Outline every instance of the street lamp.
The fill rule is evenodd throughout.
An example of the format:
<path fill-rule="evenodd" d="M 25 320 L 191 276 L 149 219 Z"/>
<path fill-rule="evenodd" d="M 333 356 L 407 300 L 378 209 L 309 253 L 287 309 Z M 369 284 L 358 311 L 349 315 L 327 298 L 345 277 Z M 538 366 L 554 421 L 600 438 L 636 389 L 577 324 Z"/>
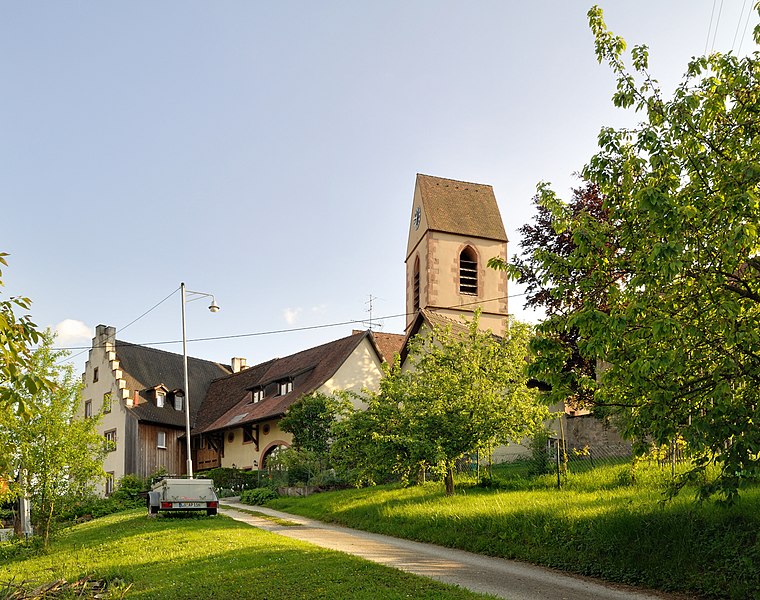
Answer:
<path fill-rule="evenodd" d="M 211 294 L 187 290 L 183 281 L 180 287 L 181 291 L 182 317 L 183 366 L 184 378 L 184 393 L 186 432 L 187 466 L 187 472 L 188 478 L 193 478 L 193 472 L 191 450 L 190 423 L 190 401 L 188 377 L 188 368 L 187 351 L 185 306 L 187 302 L 197 300 L 203 297 L 208 297 L 212 299 L 209 309 L 212 313 L 219 312 L 220 308 L 217 304 L 213 295 Z M 187 298 L 188 294 L 191 296 L 189 300 Z"/>

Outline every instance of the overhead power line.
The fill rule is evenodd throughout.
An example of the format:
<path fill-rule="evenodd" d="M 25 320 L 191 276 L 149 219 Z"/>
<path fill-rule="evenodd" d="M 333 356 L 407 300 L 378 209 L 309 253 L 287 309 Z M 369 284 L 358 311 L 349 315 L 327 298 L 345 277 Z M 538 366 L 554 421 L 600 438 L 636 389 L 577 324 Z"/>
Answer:
<path fill-rule="evenodd" d="M 721 0 L 715 27 L 713 34 L 713 39 L 711 47 L 711 52 L 714 51 L 715 47 L 715 43 L 719 26 L 721 15 L 722 14 L 723 0 Z"/>
<path fill-rule="evenodd" d="M 713 0 L 713 4 L 711 14 L 710 20 L 707 33 L 705 46 L 704 53 L 706 55 L 708 50 L 710 35 L 712 31 L 712 26 L 714 15 L 716 3 L 717 0 Z"/>
<path fill-rule="evenodd" d="M 188 339 L 187 343 L 194 342 L 213 341 L 272 335 L 322 329 L 341 326 L 360 324 L 364 323 L 367 319 L 353 319 L 345 321 L 315 325 L 247 333 Z M 447 309 L 456 309 L 461 307 L 487 303 L 510 298 L 523 296 L 528 292 L 524 292 L 483 300 L 478 300 L 466 303 L 440 308 Z M 149 347 L 176 344 L 182 340 L 166 340 L 137 344 L 133 344 Z M 415 314 L 407 312 L 379 317 L 372 319 L 379 321 L 387 319 L 400 318 Z M 79 346 L 75 347 L 60 347 L 55 350 L 81 350 L 86 351 L 99 346 Z M 66 361 L 82 353 L 80 353 L 66 358 Z"/>
<path fill-rule="evenodd" d="M 181 288 L 177 288 L 163 299 L 129 323 L 123 327 L 116 329 L 120 332 L 123 331 L 141 319 L 154 310 L 175 294 Z M 73 355 L 68 356 L 56 362 L 58 364 L 68 361 L 79 356 L 90 349 L 92 347 L 86 347 L 70 348 L 62 347 L 55 350 L 69 350 L 82 348 L 81 351 Z"/>
<path fill-rule="evenodd" d="M 750 21 L 751 15 L 754 13 L 751 6 L 747 13 L 745 24 L 739 46 L 737 50 L 737 54 L 741 54 L 741 50 L 747 30 Z"/>
<path fill-rule="evenodd" d="M 734 37 L 732 42 L 731 51 L 735 50 L 734 49 L 738 34 L 741 25 L 742 19 L 743 14 L 746 6 L 747 0 L 744 0 L 741 9 L 737 23 L 737 27 L 736 28 Z"/>

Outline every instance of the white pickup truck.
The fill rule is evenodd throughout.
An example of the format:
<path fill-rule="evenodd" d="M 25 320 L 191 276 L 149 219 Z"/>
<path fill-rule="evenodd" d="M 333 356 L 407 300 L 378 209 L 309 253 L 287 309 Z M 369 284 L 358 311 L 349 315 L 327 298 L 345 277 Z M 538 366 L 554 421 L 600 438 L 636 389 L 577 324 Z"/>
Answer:
<path fill-rule="evenodd" d="M 217 515 L 218 505 L 218 498 L 214 490 L 213 481 L 209 479 L 179 479 L 167 478 L 154 483 L 148 495 L 147 504 L 149 514 L 154 515 L 161 511 L 172 511 L 205 510 L 208 516 Z"/>

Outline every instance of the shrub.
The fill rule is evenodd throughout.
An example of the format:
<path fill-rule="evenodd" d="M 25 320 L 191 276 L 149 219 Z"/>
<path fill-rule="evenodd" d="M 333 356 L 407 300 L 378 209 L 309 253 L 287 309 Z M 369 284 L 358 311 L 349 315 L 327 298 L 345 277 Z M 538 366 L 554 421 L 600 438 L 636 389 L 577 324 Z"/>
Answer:
<path fill-rule="evenodd" d="M 533 475 L 542 475 L 554 472 L 554 469 L 549 455 L 548 446 L 550 436 L 549 431 L 545 428 L 539 428 L 530 441 L 530 446 L 532 458 L 531 470 Z"/>
<path fill-rule="evenodd" d="M 277 492 L 269 488 L 253 488 L 255 489 L 246 490 L 241 493 L 241 502 L 246 504 L 257 505 L 262 505 L 269 501 L 277 498 L 278 496 Z"/>
<path fill-rule="evenodd" d="M 260 479 L 258 471 L 246 471 L 234 468 L 226 468 L 220 467 L 201 472 L 198 476 L 214 480 L 214 485 L 216 490 L 228 489 L 236 492 L 257 487 Z"/>

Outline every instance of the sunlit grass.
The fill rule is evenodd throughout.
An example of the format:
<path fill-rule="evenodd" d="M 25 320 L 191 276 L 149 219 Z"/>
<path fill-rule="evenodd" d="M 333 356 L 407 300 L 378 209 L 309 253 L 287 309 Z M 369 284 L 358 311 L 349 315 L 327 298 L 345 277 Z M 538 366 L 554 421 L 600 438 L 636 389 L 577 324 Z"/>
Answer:
<path fill-rule="evenodd" d="M 69 529 L 54 540 L 47 554 L 12 558 L 0 567 L 0 584 L 12 580 L 17 584 L 24 581 L 29 587 L 61 578 L 72 581 L 86 575 L 112 583 L 110 597 L 118 598 L 126 590 L 126 598 L 165 598 L 169 599 L 214 598 L 292 599 L 299 598 L 445 598 L 458 599 L 483 597 L 453 587 L 253 528 L 224 517 L 173 518 L 166 516 L 148 520 L 142 511 L 133 511 L 102 518 Z"/>
<path fill-rule="evenodd" d="M 556 476 L 506 482 L 506 489 L 493 490 L 463 485 L 454 497 L 444 497 L 441 483 L 431 483 L 406 489 L 397 485 L 319 494 L 303 498 L 281 498 L 267 505 L 292 512 L 377 532 L 493 555 L 520 559 L 620 582 L 716 597 L 760 598 L 760 488 L 744 489 L 739 504 L 728 508 L 711 503 L 697 504 L 693 490 L 685 489 L 680 496 L 666 502 L 664 493 L 666 478 L 661 469 L 641 469 L 632 485 L 626 466 L 610 465 L 569 479 L 563 489 L 556 489 Z"/>

